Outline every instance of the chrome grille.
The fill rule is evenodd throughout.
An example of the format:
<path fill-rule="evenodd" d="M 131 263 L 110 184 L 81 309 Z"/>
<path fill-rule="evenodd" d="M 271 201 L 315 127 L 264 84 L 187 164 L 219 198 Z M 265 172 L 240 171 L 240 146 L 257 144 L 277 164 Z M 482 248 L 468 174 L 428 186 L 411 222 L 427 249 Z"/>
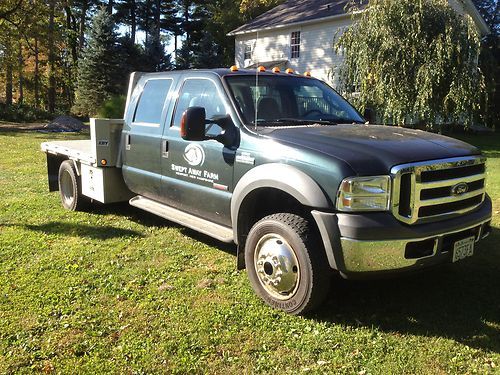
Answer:
<path fill-rule="evenodd" d="M 412 163 L 396 166 L 391 169 L 394 185 L 392 200 L 392 211 L 395 217 L 406 223 L 411 224 L 435 221 L 459 215 L 472 210 L 479 206 L 485 200 L 485 179 L 486 175 L 485 166 L 486 157 L 478 156 L 463 157 Z"/>

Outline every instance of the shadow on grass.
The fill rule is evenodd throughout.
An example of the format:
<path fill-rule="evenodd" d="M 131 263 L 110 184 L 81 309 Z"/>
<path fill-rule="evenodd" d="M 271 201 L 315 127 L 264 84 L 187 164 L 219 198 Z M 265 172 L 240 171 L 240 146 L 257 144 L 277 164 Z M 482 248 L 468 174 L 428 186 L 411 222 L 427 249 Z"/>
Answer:
<path fill-rule="evenodd" d="M 52 221 L 40 225 L 16 224 L 2 224 L 2 226 L 12 226 L 49 234 L 57 234 L 62 235 L 84 237 L 103 240 L 121 237 L 143 237 L 142 233 L 132 230 L 118 228 L 111 226 L 95 226 L 79 223 L 71 223 L 56 221 Z"/>
<path fill-rule="evenodd" d="M 475 257 L 456 264 L 431 268 L 416 274 L 381 280 L 359 281 L 348 281 L 335 278 L 330 295 L 324 306 L 309 318 L 323 322 L 373 328 L 386 332 L 448 338 L 476 348 L 480 348 L 500 353 L 500 246 L 500 228 L 493 228 L 492 234 L 477 247 Z M 119 215 L 145 226 L 170 227 L 180 228 L 182 234 L 232 255 L 236 255 L 236 246 L 220 242 L 202 234 L 133 207 L 125 203 L 94 207 L 95 213 Z"/>
<path fill-rule="evenodd" d="M 453 265 L 446 265 L 430 269 L 407 277 L 372 281 L 355 281 L 335 280 L 332 284 L 332 288 L 328 301 L 312 318 L 321 321 L 358 326 L 372 327 L 387 332 L 449 338 L 472 347 L 486 349 L 500 354 L 500 247 L 496 244 L 500 243 L 500 229 L 494 227 L 492 234 L 477 247 L 475 257 Z"/>
<path fill-rule="evenodd" d="M 190 237 L 209 246 L 214 247 L 231 255 L 236 255 L 236 245 L 234 244 L 224 243 L 213 238 L 168 220 L 129 205 L 128 203 L 113 203 L 115 204 L 101 205 L 94 205 L 91 211 L 101 215 L 112 214 L 122 216 L 138 224 L 149 227 L 155 226 L 160 227 L 178 228 L 183 235 Z"/>

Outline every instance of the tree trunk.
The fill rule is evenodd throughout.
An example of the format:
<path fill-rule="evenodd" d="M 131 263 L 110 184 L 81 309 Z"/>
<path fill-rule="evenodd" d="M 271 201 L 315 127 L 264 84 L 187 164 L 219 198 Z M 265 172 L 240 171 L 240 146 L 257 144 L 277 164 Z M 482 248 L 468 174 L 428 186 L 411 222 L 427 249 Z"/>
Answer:
<path fill-rule="evenodd" d="M 12 93 L 13 89 L 13 74 L 12 63 L 9 61 L 7 61 L 6 68 L 6 87 L 5 85 L 6 90 L 5 92 L 6 102 L 7 106 L 11 106 L 13 103 L 13 97 Z"/>
<path fill-rule="evenodd" d="M 66 4 L 64 8 L 66 15 L 66 28 L 71 31 L 70 37 L 69 38 L 69 42 L 73 63 L 77 63 L 78 58 L 77 47 L 77 41 L 74 33 L 78 30 L 74 29 L 74 25 L 72 21 L 72 16 L 73 18 L 72 12 L 70 6 Z"/>
<path fill-rule="evenodd" d="M 13 94 L 12 96 L 13 88 L 13 78 L 12 55 L 12 47 L 8 39 L 5 45 L 4 59 L 5 63 L 5 98 L 7 107 L 13 105 Z"/>
<path fill-rule="evenodd" d="M 55 112 L 56 90 L 55 61 L 55 52 L 54 33 L 55 25 L 54 21 L 55 15 L 55 0 L 49 0 L 49 16 L 48 39 L 48 110 L 51 114 Z"/>
<path fill-rule="evenodd" d="M 40 104 L 39 87 L 40 76 L 39 78 L 39 55 L 38 44 L 38 40 L 36 37 L 34 46 L 35 52 L 35 60 L 34 81 L 34 92 L 35 108 L 39 109 Z"/>
<path fill-rule="evenodd" d="M 78 46 L 80 53 L 84 47 L 85 37 L 86 21 L 86 17 L 88 9 L 88 0 L 83 0 L 82 3 L 81 13 L 79 23 L 79 41 Z"/>
<path fill-rule="evenodd" d="M 150 33 L 149 21 L 150 9 L 151 8 L 150 4 L 150 0 L 146 0 L 146 4 L 145 9 L 146 7 L 146 13 L 144 22 L 145 34 L 145 43 L 147 46 L 148 42 L 148 37 Z"/>
<path fill-rule="evenodd" d="M 108 0 L 107 8 L 107 12 L 111 15 L 113 13 L 114 1 L 115 0 Z"/>
<path fill-rule="evenodd" d="M 174 34 L 174 61 L 177 61 L 178 49 L 178 42 L 177 38 L 178 36 L 176 31 Z"/>
<path fill-rule="evenodd" d="M 133 43 L 135 43 L 136 35 L 137 24 L 136 15 L 136 4 L 135 0 L 131 0 L 130 16 L 131 18 L 131 35 L 130 37 Z"/>
<path fill-rule="evenodd" d="M 160 10 L 161 4 L 161 0 L 155 0 L 155 4 L 154 23 L 154 40 L 160 41 L 160 30 L 161 24 L 160 26 L 161 12 L 161 8 Z"/>
<path fill-rule="evenodd" d="M 18 70 L 19 68 L 18 75 L 18 83 L 19 87 L 18 100 L 17 102 L 20 104 L 23 104 L 24 98 L 24 71 L 23 73 L 24 66 L 24 62 L 22 54 L 22 46 L 20 43 L 18 53 Z"/>

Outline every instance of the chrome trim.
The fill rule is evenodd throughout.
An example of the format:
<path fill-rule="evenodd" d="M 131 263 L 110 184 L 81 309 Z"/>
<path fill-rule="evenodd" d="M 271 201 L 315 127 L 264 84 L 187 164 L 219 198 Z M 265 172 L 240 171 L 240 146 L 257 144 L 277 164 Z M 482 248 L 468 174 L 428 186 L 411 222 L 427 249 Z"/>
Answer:
<path fill-rule="evenodd" d="M 420 199 L 420 202 L 425 203 L 425 206 L 443 204 L 447 203 L 451 203 L 464 200 L 466 199 L 475 197 L 481 195 L 485 193 L 485 189 L 483 188 L 481 189 L 475 190 L 471 192 L 460 194 L 462 195 L 454 195 L 446 197 L 439 198 L 425 199 Z"/>
<path fill-rule="evenodd" d="M 486 195 L 484 187 L 464 194 L 453 196 L 451 192 L 452 187 L 459 183 L 465 182 L 469 183 L 485 179 L 486 177 L 486 164 L 484 173 L 471 175 L 460 178 L 453 178 L 429 182 L 421 182 L 421 172 L 437 170 L 446 170 L 482 164 L 485 164 L 486 160 L 485 156 L 468 156 L 454 158 L 433 160 L 429 161 L 410 163 L 396 166 L 391 169 L 391 174 L 393 178 L 392 209 L 393 215 L 399 220 L 408 224 L 414 224 L 435 221 L 459 215 L 474 210 L 483 203 Z M 481 202 L 473 206 L 440 214 L 423 217 L 419 217 L 419 208 L 440 204 L 458 202 L 466 199 L 475 197 L 481 195 Z M 399 214 L 400 204 L 400 200 L 401 182 L 402 176 L 410 173 L 409 217 Z M 420 199 L 422 190 L 438 188 L 441 187 L 450 187 L 450 195 L 446 197 L 436 198 L 424 200 Z"/>
<path fill-rule="evenodd" d="M 421 186 L 420 190 L 443 187 L 448 186 L 452 186 L 457 184 L 463 182 L 469 183 L 478 181 L 484 179 L 484 174 L 475 174 L 477 175 L 472 175 L 467 177 L 444 180 L 432 182 L 421 182 L 420 185 Z"/>
<path fill-rule="evenodd" d="M 475 243 L 484 238 L 483 231 L 484 225 L 492 220 L 489 218 L 474 225 L 432 236 L 417 238 L 387 241 L 370 241 L 341 237 L 341 243 L 343 256 L 346 272 L 367 272 L 395 270 L 415 266 L 423 259 L 427 259 L 436 256 L 439 245 L 442 241 L 443 237 L 456 233 L 479 227 L 478 234 L 475 239 Z M 425 241 L 430 239 L 435 239 L 433 254 L 415 259 L 405 259 L 406 245 L 411 242 Z"/>

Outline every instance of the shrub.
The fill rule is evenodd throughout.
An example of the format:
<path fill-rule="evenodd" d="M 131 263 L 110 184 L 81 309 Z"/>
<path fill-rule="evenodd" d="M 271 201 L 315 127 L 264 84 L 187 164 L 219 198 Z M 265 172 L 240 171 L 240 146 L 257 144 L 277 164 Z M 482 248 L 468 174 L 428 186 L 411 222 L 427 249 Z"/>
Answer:
<path fill-rule="evenodd" d="M 97 112 L 97 116 L 101 118 L 115 118 L 121 119 L 124 115 L 125 106 L 126 102 L 126 97 L 122 95 L 115 95 L 109 99 L 104 102 Z"/>

